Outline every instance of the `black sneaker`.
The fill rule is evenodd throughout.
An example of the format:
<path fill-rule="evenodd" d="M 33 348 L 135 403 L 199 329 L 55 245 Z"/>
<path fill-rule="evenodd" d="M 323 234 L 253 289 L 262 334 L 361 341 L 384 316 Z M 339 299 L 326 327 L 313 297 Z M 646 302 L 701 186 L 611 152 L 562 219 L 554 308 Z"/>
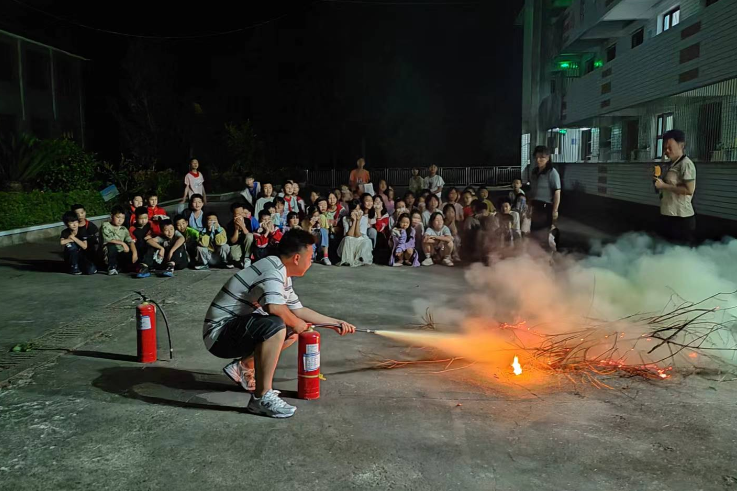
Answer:
<path fill-rule="evenodd" d="M 77 268 L 73 268 L 70 270 L 70 274 L 73 275 L 82 275 L 82 272 Z"/>

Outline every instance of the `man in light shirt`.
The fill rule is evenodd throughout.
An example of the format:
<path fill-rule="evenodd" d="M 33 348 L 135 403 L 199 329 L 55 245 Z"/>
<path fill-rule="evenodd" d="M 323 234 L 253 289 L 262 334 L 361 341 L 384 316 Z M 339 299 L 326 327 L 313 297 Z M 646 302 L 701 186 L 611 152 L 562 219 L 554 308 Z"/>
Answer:
<path fill-rule="evenodd" d="M 347 322 L 326 316 L 303 306 L 292 287 L 292 277 L 302 277 L 312 265 L 314 237 L 309 231 L 295 229 L 285 233 L 278 246 L 277 255 L 265 257 L 231 277 L 212 301 L 205 318 L 203 328 L 203 338 L 206 347 L 214 356 L 235 359 L 222 370 L 234 381 L 253 393 L 246 409 L 252 413 L 278 418 L 286 418 L 295 414 L 296 408 L 286 403 L 272 387 L 273 377 L 281 351 L 295 342 L 298 334 L 307 329 L 309 323 L 332 324 L 340 327 L 335 329 L 342 335 L 355 332 L 355 327 Z"/>
<path fill-rule="evenodd" d="M 694 163 L 685 155 L 685 135 L 683 131 L 674 129 L 666 132 L 663 136 L 663 153 L 672 162 L 663 179 L 655 178 L 655 186 L 661 193 L 661 204 L 660 209 L 663 235 L 668 239 L 674 242 L 688 244 L 693 242 L 696 225 L 695 213 L 692 202 L 696 186 L 696 169 Z"/>

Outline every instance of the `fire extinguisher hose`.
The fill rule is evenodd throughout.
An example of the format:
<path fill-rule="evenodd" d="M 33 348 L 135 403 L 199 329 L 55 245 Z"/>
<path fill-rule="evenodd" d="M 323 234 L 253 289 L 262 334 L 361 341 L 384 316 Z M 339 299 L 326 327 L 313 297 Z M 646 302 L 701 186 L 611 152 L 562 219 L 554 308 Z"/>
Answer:
<path fill-rule="evenodd" d="M 141 297 L 144 302 L 150 302 L 154 304 L 158 309 L 161 313 L 164 321 L 167 333 L 169 348 L 170 360 L 173 359 L 173 350 L 171 338 L 170 329 L 167 317 L 163 308 L 154 300 L 146 297 L 146 295 L 139 291 L 135 291 Z"/>
<path fill-rule="evenodd" d="M 340 330 L 341 326 L 337 324 L 326 323 L 324 324 L 312 324 L 310 325 L 314 328 L 328 328 L 334 330 Z M 376 330 L 366 329 L 358 329 L 357 327 L 356 332 L 369 333 L 376 333 Z"/>

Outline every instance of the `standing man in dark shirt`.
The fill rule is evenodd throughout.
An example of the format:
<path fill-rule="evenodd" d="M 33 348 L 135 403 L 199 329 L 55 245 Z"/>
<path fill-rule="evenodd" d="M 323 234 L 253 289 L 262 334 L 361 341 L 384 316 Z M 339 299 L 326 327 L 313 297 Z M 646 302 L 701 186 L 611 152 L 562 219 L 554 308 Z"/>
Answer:
<path fill-rule="evenodd" d="M 549 235 L 558 218 L 558 211 L 561 199 L 561 180 L 559 174 L 552 164 L 549 148 L 543 146 L 537 146 L 534 151 L 534 156 L 536 165 L 530 174 L 531 187 L 529 194 L 532 209 L 531 216 L 531 233 L 540 243 L 546 249 L 553 247 L 549 242 Z"/>

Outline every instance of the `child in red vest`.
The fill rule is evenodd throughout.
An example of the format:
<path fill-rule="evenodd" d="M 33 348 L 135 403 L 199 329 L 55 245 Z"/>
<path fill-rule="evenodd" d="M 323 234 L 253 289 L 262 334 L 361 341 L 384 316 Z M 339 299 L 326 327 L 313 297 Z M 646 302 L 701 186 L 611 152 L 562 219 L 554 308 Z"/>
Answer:
<path fill-rule="evenodd" d="M 148 198 L 148 217 L 152 233 L 155 237 L 161 235 L 160 222 L 168 218 L 167 214 L 164 208 L 158 206 L 158 196 L 153 192 Z"/>
<path fill-rule="evenodd" d="M 260 225 L 258 229 L 254 234 L 254 241 L 253 254 L 256 261 L 272 254 L 281 239 L 283 234 L 272 221 L 271 213 L 267 210 L 262 210 L 259 214 L 259 221 Z"/>

